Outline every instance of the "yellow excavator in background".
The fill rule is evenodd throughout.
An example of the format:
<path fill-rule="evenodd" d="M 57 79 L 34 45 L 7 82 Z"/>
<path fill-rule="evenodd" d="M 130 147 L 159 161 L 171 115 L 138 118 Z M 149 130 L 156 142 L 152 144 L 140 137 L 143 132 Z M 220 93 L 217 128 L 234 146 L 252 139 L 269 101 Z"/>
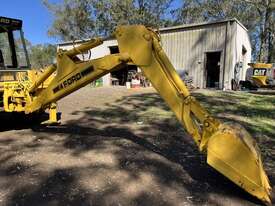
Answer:
<path fill-rule="evenodd" d="M 28 115 L 42 111 L 49 110 L 49 119 L 48 123 L 53 123 L 57 121 L 56 106 L 57 101 L 101 77 L 106 74 L 124 67 L 129 64 L 138 66 L 146 77 L 150 80 L 153 86 L 175 114 L 177 118 L 186 129 L 188 133 L 192 136 L 200 151 L 207 155 L 207 163 L 249 193 L 255 196 L 267 204 L 271 204 L 270 195 L 271 189 L 268 178 L 264 170 L 261 158 L 260 152 L 254 139 L 240 126 L 233 124 L 225 124 L 214 118 L 209 114 L 189 92 L 166 55 L 160 44 L 160 39 L 157 33 L 152 30 L 141 25 L 134 25 L 130 26 L 120 26 L 115 29 L 114 36 L 118 40 L 119 53 L 104 56 L 100 58 L 85 61 L 81 60 L 78 56 L 103 43 L 103 39 L 100 38 L 92 39 L 85 43 L 68 51 L 60 50 L 57 53 L 57 63 L 46 68 L 42 74 L 34 70 L 27 70 L 19 67 L 16 57 L 23 57 L 23 52 L 20 56 L 16 54 L 16 49 L 11 50 L 11 61 L 12 65 L 7 65 L 4 57 L 8 57 L 1 48 L 0 57 L 2 68 L 0 72 L 1 76 L 1 81 L 0 88 L 2 103 L 2 109 L 6 112 L 22 112 Z M 2 21 L 0 17 L 0 29 L 0 34 L 6 33 L 10 47 L 14 46 L 14 39 L 12 36 L 15 30 L 21 30 L 21 24 L 16 24 L 17 20 L 5 18 Z"/>
<path fill-rule="evenodd" d="M 263 89 L 274 89 L 275 87 L 275 65 L 274 65 L 270 63 L 250 63 L 247 65 L 251 66 L 247 69 L 246 74 L 246 80 L 244 81 L 240 81 L 239 84 L 239 88 L 242 89 L 248 89 L 252 90 Z"/>

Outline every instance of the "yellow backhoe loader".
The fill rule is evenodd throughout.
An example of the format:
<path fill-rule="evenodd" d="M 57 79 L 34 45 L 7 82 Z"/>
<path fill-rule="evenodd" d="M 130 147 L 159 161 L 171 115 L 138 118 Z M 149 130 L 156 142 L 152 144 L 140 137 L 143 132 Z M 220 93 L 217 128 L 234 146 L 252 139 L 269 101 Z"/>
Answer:
<path fill-rule="evenodd" d="M 118 40 L 119 53 L 104 56 L 101 58 L 85 61 L 81 60 L 78 56 L 103 43 L 103 39 L 99 38 L 92 39 L 85 43 L 68 51 L 60 50 L 57 53 L 57 63 L 46 68 L 43 73 L 39 74 L 33 70 L 24 70 L 24 68 L 20 68 L 17 60 L 16 49 L 11 50 L 11 61 L 12 65 L 7 65 L 5 61 L 6 54 L 2 56 L 1 64 L 3 67 L 1 71 L 1 81 L 2 107 L 5 112 L 22 112 L 27 115 L 47 110 L 49 110 L 49 122 L 53 123 L 57 121 L 56 114 L 56 103 L 57 101 L 101 77 L 106 74 L 124 67 L 128 64 L 138 66 L 146 77 L 150 80 L 153 86 L 171 109 L 188 133 L 192 136 L 200 151 L 204 153 L 207 157 L 207 163 L 249 193 L 255 196 L 267 204 L 271 204 L 270 195 L 270 187 L 268 178 L 264 170 L 261 158 L 260 152 L 255 141 L 242 127 L 231 124 L 225 124 L 214 118 L 209 114 L 189 92 L 166 55 L 160 44 L 160 39 L 157 33 L 152 30 L 141 25 L 134 25 L 130 26 L 121 26 L 117 27 L 113 35 Z M 14 30 L 21 30 L 21 24 L 15 23 L 19 20 L 5 19 L 0 22 L 4 22 L 0 27 L 0 33 L 7 33 L 8 41 L 12 47 L 14 39 L 12 36 Z"/>

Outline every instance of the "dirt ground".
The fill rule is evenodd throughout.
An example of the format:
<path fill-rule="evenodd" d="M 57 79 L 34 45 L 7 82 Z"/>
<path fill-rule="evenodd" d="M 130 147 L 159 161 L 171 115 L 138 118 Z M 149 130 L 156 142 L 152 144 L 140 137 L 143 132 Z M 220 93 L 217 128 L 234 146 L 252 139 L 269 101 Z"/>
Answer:
<path fill-rule="evenodd" d="M 10 116 L 5 114 L 1 116 L 0 151 L 0 205 L 16 206 L 23 205 L 29 206 L 60 205 L 110 205 L 114 206 L 133 205 L 151 205 L 185 206 L 202 205 L 229 206 L 260 205 L 260 202 L 243 191 L 207 165 L 204 156 L 199 154 L 192 140 L 187 134 L 164 103 L 152 88 L 136 90 L 128 90 L 122 87 L 98 88 L 85 87 L 79 91 L 63 99 L 59 104 L 59 109 L 62 113 L 62 124 L 58 126 L 44 127 L 36 125 L 17 116 Z M 274 155 L 264 153 L 264 157 L 269 161 L 268 172 L 272 184 L 275 184 Z M 266 141 L 265 147 L 275 151 L 274 141 L 267 138 L 261 141 Z M 203 100 L 202 94 L 197 93 L 198 98 Z"/>

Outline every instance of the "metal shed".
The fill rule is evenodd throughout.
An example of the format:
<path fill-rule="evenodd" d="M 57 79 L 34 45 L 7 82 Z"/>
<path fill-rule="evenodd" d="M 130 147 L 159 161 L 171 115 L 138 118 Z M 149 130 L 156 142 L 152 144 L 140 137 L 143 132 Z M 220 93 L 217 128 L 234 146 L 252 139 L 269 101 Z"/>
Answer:
<path fill-rule="evenodd" d="M 246 71 L 248 66 L 247 65 L 251 60 L 251 46 L 247 29 L 236 19 L 230 19 L 221 21 L 177 26 L 164 28 L 159 29 L 161 36 L 161 40 L 163 47 L 171 61 L 180 75 L 187 72 L 189 76 L 193 78 L 193 83 L 195 87 L 202 88 L 208 88 L 231 89 L 231 82 L 234 77 L 240 80 L 244 80 Z M 117 45 L 116 40 L 106 40 L 103 45 L 91 50 L 92 55 L 91 58 L 96 58 L 105 55 L 110 54 L 113 47 Z M 58 48 L 67 49 L 73 48 L 72 42 L 58 44 Z M 103 78 L 104 85 L 110 85 L 110 75 L 108 75 Z"/>
<path fill-rule="evenodd" d="M 231 19 L 222 21 L 207 23 L 203 23 L 187 25 L 166 28 L 160 29 L 163 46 L 166 52 L 176 69 L 181 73 L 182 70 L 188 71 L 189 75 L 193 77 L 195 86 L 200 88 L 215 87 L 229 89 L 231 88 L 231 81 L 234 77 L 234 71 L 241 74 L 237 77 L 244 80 L 247 67 L 247 63 L 251 62 L 251 46 L 247 29 L 236 19 Z"/>

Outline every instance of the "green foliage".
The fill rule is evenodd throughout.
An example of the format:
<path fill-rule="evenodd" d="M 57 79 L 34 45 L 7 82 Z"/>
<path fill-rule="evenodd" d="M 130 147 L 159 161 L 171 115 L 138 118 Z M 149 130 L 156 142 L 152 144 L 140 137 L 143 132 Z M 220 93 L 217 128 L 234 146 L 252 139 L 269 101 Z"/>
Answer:
<path fill-rule="evenodd" d="M 102 1 L 94 1 L 95 8 L 98 21 L 99 32 L 105 34 L 109 33 L 118 25 L 141 24 L 155 28 L 162 27 L 170 23 L 165 16 L 171 4 L 172 0 L 124 0 L 126 1 L 115 0 L 111 1 L 105 0 Z"/>
<path fill-rule="evenodd" d="M 9 46 L 7 33 L 0 33 L 0 49 L 2 53 L 3 58 L 6 65 L 10 65 L 12 64 L 11 55 L 10 48 Z"/>
<path fill-rule="evenodd" d="M 117 25 L 124 24 L 142 24 L 152 27 L 157 28 L 171 25 L 193 23 L 207 21 L 212 21 L 232 18 L 236 18 L 242 22 L 248 29 L 250 34 L 252 45 L 254 59 L 260 61 L 275 61 L 275 23 L 274 0 L 185 0 L 181 0 L 181 4 L 176 0 L 80 0 L 64 0 L 60 3 L 49 3 L 49 0 L 43 0 L 44 4 L 52 13 L 54 18 L 53 24 L 49 31 L 49 35 L 57 37 L 64 41 L 87 38 L 94 36 L 101 35 L 106 36 L 110 34 Z"/>
<path fill-rule="evenodd" d="M 210 0 L 212 1 L 204 0 L 182 0 L 182 6 L 174 10 L 173 11 L 177 23 L 191 23 L 205 21 L 209 21 L 225 19 L 236 18 L 242 22 L 248 29 L 250 34 L 253 50 L 253 54 L 254 58 L 260 61 L 272 61 L 272 58 L 274 58 L 274 53 L 275 37 L 274 39 L 275 31 L 275 15 L 274 8 L 272 5 L 272 0 Z"/>
<path fill-rule="evenodd" d="M 172 0 L 123 0 L 125 1 L 117 0 L 65 0 L 60 4 L 48 3 L 50 2 L 47 0 L 42 1 L 52 13 L 54 17 L 53 25 L 49 31 L 49 35 L 57 37 L 64 41 L 87 38 L 96 35 L 109 35 L 118 24 L 142 24 L 153 27 L 161 27 L 171 23 L 166 17 L 171 5 Z"/>
<path fill-rule="evenodd" d="M 40 45 L 31 46 L 29 50 L 30 54 L 30 59 L 32 67 L 33 68 L 37 69 L 42 68 L 46 66 L 54 63 L 56 55 L 56 47 L 55 45 L 47 44 L 43 45 L 39 44 Z"/>
<path fill-rule="evenodd" d="M 49 35 L 59 37 L 64 41 L 76 39 L 87 38 L 91 35 L 95 35 L 95 19 L 90 15 L 93 13 L 91 5 L 89 0 L 63 0 L 62 4 L 49 3 L 47 0 L 42 1 L 46 6 L 52 13 L 55 19 L 52 26 L 48 32 Z"/>

